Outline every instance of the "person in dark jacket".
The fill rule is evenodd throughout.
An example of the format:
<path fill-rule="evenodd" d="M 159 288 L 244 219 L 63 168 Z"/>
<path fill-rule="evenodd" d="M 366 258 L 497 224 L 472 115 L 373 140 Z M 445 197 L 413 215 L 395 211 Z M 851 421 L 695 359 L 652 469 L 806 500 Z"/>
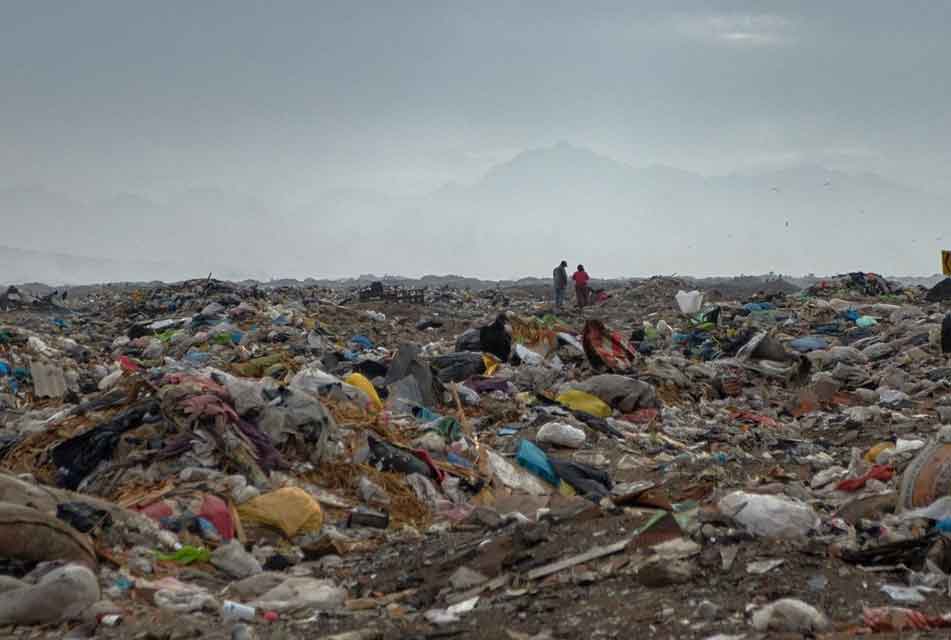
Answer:
<path fill-rule="evenodd" d="M 556 310 L 561 310 L 563 306 L 568 283 L 567 262 L 563 260 L 558 267 L 553 270 L 554 294 L 554 305 Z"/>
<path fill-rule="evenodd" d="M 500 313 L 492 324 L 480 328 L 479 336 L 483 352 L 492 354 L 498 358 L 503 362 L 508 362 L 511 352 L 512 342 L 512 338 L 506 329 L 507 318 L 505 313 Z"/>

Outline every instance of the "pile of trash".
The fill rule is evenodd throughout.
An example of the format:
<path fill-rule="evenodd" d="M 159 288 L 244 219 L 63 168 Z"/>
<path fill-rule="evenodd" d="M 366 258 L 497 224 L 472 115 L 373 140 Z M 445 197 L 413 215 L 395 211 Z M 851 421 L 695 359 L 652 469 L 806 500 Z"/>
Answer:
<path fill-rule="evenodd" d="M 889 281 L 881 275 L 870 272 L 853 272 L 822 280 L 810 287 L 809 294 L 817 296 L 832 296 L 837 297 L 858 296 L 869 297 L 899 295 L 903 292 L 903 287 L 898 283 Z"/>
<path fill-rule="evenodd" d="M 601 294 L 593 307 L 554 314 L 549 301 L 523 290 L 360 292 L 202 280 L 150 287 L 102 286 L 37 298 L 16 290 L 0 314 L 0 634 L 34 638 L 38 624 L 53 637 L 326 637 L 340 640 L 456 636 L 526 638 L 614 637 L 634 629 L 683 638 L 740 638 L 780 632 L 815 634 L 834 629 L 867 634 L 951 627 L 951 316 L 915 289 L 902 292 L 875 274 L 851 274 L 815 291 L 713 301 L 683 280 L 659 278 Z"/>

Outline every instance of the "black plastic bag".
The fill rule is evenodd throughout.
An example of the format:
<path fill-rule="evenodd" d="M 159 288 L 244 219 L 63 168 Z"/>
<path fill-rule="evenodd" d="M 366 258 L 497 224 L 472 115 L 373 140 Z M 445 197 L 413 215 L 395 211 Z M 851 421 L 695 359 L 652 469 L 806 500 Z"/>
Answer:
<path fill-rule="evenodd" d="M 81 533 L 87 533 L 98 527 L 107 528 L 112 524 L 112 517 L 107 511 L 98 509 L 88 504 L 80 502 L 68 502 L 57 505 L 57 518 L 69 524 Z"/>
<path fill-rule="evenodd" d="M 559 478 L 564 481 L 585 497 L 597 503 L 603 498 L 609 495 L 613 485 L 609 475 L 605 472 L 584 464 L 571 461 L 564 461 L 549 457 L 549 460 Z"/>

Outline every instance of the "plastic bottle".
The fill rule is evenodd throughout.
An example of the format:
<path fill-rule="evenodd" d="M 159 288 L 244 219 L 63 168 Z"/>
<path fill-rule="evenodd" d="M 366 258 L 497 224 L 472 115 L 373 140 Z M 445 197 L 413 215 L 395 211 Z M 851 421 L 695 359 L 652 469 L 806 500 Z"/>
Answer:
<path fill-rule="evenodd" d="M 232 601 L 227 600 L 222 603 L 222 615 L 225 620 L 238 620 L 247 621 L 254 620 L 256 613 L 256 608 Z"/>

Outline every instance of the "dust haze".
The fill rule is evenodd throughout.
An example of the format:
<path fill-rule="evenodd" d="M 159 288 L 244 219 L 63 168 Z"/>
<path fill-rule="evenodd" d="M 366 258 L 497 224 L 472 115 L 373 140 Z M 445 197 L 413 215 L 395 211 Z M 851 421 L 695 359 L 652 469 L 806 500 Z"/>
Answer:
<path fill-rule="evenodd" d="M 271 8 L 247 2 L 163 3 L 149 7 L 98 1 L 78 6 L 7 2 L 0 11 L 0 80 L 5 88 L 0 120 L 0 265 L 4 281 L 84 281 L 185 278 L 213 271 L 223 277 L 340 277 L 367 273 L 407 275 L 454 273 L 490 278 L 546 275 L 561 258 L 585 263 L 596 277 L 652 274 L 829 273 L 860 269 L 906 275 L 936 272 L 938 250 L 946 247 L 941 221 L 951 200 L 944 177 L 951 162 L 948 83 L 942 81 L 951 46 L 941 30 L 951 17 L 951 5 L 845 2 L 822 8 L 766 3 L 615 3 L 412 3 L 397 8 L 386 3 L 281 2 Z"/>

